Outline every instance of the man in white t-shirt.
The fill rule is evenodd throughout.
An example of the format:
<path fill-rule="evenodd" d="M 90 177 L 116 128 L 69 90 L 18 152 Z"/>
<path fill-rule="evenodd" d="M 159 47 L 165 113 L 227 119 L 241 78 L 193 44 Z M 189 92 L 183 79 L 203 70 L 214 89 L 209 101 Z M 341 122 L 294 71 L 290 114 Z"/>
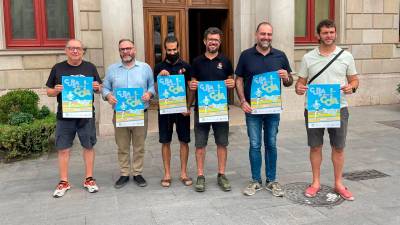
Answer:
<path fill-rule="evenodd" d="M 332 152 L 331 156 L 334 168 L 334 173 L 335 181 L 334 188 L 337 193 L 347 200 L 354 200 L 354 196 L 344 185 L 342 181 L 342 177 L 344 161 L 344 150 L 346 139 L 348 119 L 349 115 L 347 107 L 346 95 L 354 93 L 358 87 L 359 83 L 355 66 L 354 58 L 348 51 L 344 51 L 331 65 L 312 82 L 312 84 L 340 84 L 341 88 L 340 99 L 340 109 L 341 124 L 340 128 L 328 128 L 328 130 Z M 318 47 L 304 55 L 301 63 L 301 67 L 298 73 L 299 77 L 295 87 L 297 95 L 304 95 L 308 88 L 307 81 L 311 79 L 331 61 L 342 49 L 336 46 L 335 42 L 337 35 L 334 21 L 328 20 L 322 20 L 317 27 L 317 37 L 320 43 Z M 320 189 L 320 169 L 322 158 L 323 137 L 325 128 L 308 128 L 307 111 L 307 106 L 304 113 L 305 117 L 308 142 L 310 149 L 310 156 L 313 178 L 311 185 L 305 191 L 305 196 L 310 197 L 315 197 Z"/>

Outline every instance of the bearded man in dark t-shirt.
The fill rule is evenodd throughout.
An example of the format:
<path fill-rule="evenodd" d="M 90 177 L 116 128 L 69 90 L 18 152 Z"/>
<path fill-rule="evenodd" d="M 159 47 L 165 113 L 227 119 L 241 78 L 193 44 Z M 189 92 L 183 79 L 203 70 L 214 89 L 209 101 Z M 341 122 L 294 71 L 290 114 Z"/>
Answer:
<path fill-rule="evenodd" d="M 179 180 L 186 186 L 192 185 L 192 178 L 189 177 L 187 173 L 187 165 L 189 152 L 190 132 L 190 106 L 188 106 L 188 110 L 184 113 L 164 114 L 160 114 L 160 110 L 158 113 L 159 141 L 162 145 L 162 154 L 164 169 L 164 176 L 161 182 L 161 186 L 165 187 L 169 187 L 172 181 L 170 168 L 171 154 L 171 145 L 174 123 L 176 127 L 176 131 L 180 145 L 180 149 L 181 171 Z M 186 83 L 190 81 L 190 71 L 192 67 L 182 59 L 179 54 L 179 43 L 176 37 L 172 36 L 167 36 L 164 41 L 164 47 L 166 54 L 164 61 L 157 64 L 154 69 L 154 81 L 157 82 L 157 77 L 160 76 L 179 75 L 184 75 L 185 81 Z M 155 86 L 158 93 L 158 86 L 156 82 Z"/>

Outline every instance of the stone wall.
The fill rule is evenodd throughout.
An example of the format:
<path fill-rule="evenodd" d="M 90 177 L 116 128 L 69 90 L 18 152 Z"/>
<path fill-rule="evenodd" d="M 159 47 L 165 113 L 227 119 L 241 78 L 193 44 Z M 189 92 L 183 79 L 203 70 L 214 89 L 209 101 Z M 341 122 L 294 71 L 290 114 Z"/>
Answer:
<path fill-rule="evenodd" d="M 345 5 L 345 9 L 344 18 L 337 18 L 336 21 L 344 25 L 344 29 L 338 28 L 338 32 L 345 34 L 343 40 L 339 40 L 338 45 L 350 51 L 355 58 L 357 70 L 360 75 L 360 87 L 357 94 L 350 96 L 349 100 L 349 104 L 354 106 L 359 105 L 391 104 L 399 102 L 399 95 L 396 91 L 396 87 L 400 80 L 400 55 L 399 32 L 399 0 L 349 0 L 342 1 Z M 296 46 L 295 54 L 296 72 L 299 68 L 300 60 L 304 54 L 315 46 Z"/>

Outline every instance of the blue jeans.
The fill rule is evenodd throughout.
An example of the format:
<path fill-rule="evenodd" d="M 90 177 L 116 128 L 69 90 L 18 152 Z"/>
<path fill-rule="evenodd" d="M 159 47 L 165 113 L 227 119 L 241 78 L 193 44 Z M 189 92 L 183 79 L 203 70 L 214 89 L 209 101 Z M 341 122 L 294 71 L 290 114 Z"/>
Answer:
<path fill-rule="evenodd" d="M 265 163 L 265 170 L 267 181 L 276 181 L 276 171 L 277 153 L 276 142 L 280 118 L 280 114 L 258 114 L 260 115 L 246 113 L 246 119 L 247 131 L 249 139 L 250 145 L 249 152 L 249 156 L 251 168 L 252 178 L 253 181 L 257 181 L 261 183 L 261 174 L 262 156 L 261 152 L 262 132 L 262 128 L 264 131 Z"/>

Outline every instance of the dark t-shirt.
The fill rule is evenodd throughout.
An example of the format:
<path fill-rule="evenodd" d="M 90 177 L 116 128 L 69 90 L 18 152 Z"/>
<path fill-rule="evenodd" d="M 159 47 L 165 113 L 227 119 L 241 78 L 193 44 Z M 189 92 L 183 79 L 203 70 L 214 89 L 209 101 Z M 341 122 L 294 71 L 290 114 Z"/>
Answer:
<path fill-rule="evenodd" d="M 194 59 L 192 65 L 191 76 L 198 81 L 222 81 L 228 79 L 228 77 L 233 75 L 233 68 L 230 60 L 221 54 L 216 57 L 212 59 L 208 58 L 203 54 Z M 198 100 L 197 91 L 196 93 L 196 97 L 195 110 L 199 109 L 197 104 Z"/>
<path fill-rule="evenodd" d="M 185 78 L 186 81 L 190 81 L 191 77 L 190 76 L 191 70 L 191 66 L 183 60 L 179 59 L 177 63 L 173 64 L 171 64 L 164 60 L 163 62 L 157 64 L 154 69 L 154 81 L 157 82 L 157 77 L 159 73 L 163 70 L 167 70 L 170 74 L 170 75 L 174 75 L 183 74 Z"/>
<path fill-rule="evenodd" d="M 91 62 L 84 61 L 78 66 L 73 66 L 67 63 L 67 61 L 63 61 L 53 66 L 46 84 L 46 86 L 50 88 L 54 88 L 58 84 L 62 84 L 62 76 L 80 76 L 82 75 L 88 77 L 93 77 L 93 80 L 98 82 L 101 84 L 102 82 L 96 68 L 94 64 L 90 63 Z M 57 109 L 57 119 L 63 119 L 62 112 L 62 102 L 61 93 L 57 95 L 58 108 Z M 94 112 L 94 106 L 93 109 Z"/>
<path fill-rule="evenodd" d="M 282 69 L 286 70 L 290 74 L 292 71 L 285 53 L 279 50 L 272 48 L 270 52 L 265 56 L 258 52 L 255 46 L 242 52 L 239 59 L 235 72 L 236 75 L 243 78 L 244 84 L 244 92 L 246 101 L 250 102 L 251 83 L 254 75 L 263 74 L 261 73 L 276 71 Z"/>
<path fill-rule="evenodd" d="M 154 82 L 157 82 L 157 78 L 159 73 L 163 70 L 167 70 L 170 74 L 171 75 L 176 75 L 183 74 L 186 82 L 185 87 L 187 86 L 187 82 L 191 80 L 190 74 L 191 72 L 191 66 L 187 63 L 181 59 L 179 59 L 175 64 L 171 64 L 165 60 L 157 64 L 154 68 Z"/>

